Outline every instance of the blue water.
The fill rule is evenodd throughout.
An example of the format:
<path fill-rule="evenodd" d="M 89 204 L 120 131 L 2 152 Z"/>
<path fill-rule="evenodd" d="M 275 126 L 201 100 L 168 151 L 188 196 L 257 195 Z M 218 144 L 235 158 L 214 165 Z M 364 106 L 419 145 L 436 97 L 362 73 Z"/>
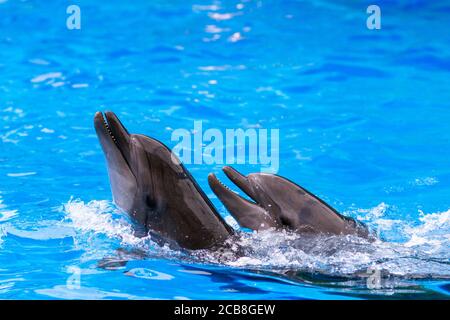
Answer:
<path fill-rule="evenodd" d="M 175 299 L 296 299 L 449 298 L 450 267 L 450 101 L 450 1 L 433 4 L 423 1 L 378 1 L 382 10 L 382 30 L 366 29 L 366 1 L 169 1 L 76 1 L 82 10 L 81 30 L 66 29 L 66 1 L 0 1 L 0 299 L 137 299 L 152 298 Z M 311 242 L 308 252 L 290 246 L 297 236 L 279 233 L 242 234 L 241 244 L 254 249 L 246 256 L 232 255 L 225 260 L 210 252 L 183 253 L 159 247 L 149 238 L 135 238 L 131 221 L 113 205 L 104 158 L 91 123 L 95 111 L 107 109 L 115 111 L 131 132 L 150 135 L 173 147 L 171 132 L 177 128 L 193 128 L 193 120 L 203 120 L 204 128 L 274 128 L 280 130 L 280 173 L 317 194 L 339 210 L 368 224 L 383 239 L 372 244 L 356 238 L 329 238 Z M 219 165 L 186 165 L 224 217 L 229 215 L 207 185 L 207 174 L 214 171 L 226 182 Z M 383 270 L 381 289 L 369 289 L 361 272 L 372 266 Z M 245 174 L 259 170 L 258 165 L 237 165 Z M 109 268 L 99 267 L 102 261 L 113 261 Z M 120 254 L 128 263 L 116 263 Z"/>

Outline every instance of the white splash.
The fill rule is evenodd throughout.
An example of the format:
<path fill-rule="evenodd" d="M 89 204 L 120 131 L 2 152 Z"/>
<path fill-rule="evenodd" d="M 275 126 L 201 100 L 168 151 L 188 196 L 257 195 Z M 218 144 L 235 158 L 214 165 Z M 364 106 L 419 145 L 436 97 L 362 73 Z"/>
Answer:
<path fill-rule="evenodd" d="M 143 243 L 147 239 L 136 237 L 132 226 L 125 218 L 113 218 L 113 213 L 119 213 L 119 211 L 113 207 L 109 201 L 103 200 L 98 201 L 96 200 L 86 203 L 78 199 L 71 199 L 62 207 L 62 211 L 66 214 L 67 219 L 71 221 L 73 227 L 78 230 L 85 233 L 103 234 L 110 238 L 120 239 L 122 244 L 131 245 L 138 245 Z"/>
<path fill-rule="evenodd" d="M 421 223 L 416 226 L 406 226 L 405 231 L 410 237 L 409 241 L 405 243 L 405 246 L 410 247 L 420 247 L 426 250 L 427 253 L 434 253 L 444 251 L 448 251 L 450 246 L 450 210 L 439 213 L 425 214 L 422 212 L 419 218 Z"/>
<path fill-rule="evenodd" d="M 270 269 L 308 270 L 333 275 L 350 275 L 363 272 L 370 266 L 375 266 L 386 271 L 390 274 L 405 277 L 437 277 L 450 278 L 450 268 L 448 264 L 450 253 L 450 210 L 444 212 L 420 215 L 420 223 L 414 225 L 408 221 L 392 220 L 384 217 L 389 207 L 385 202 L 371 209 L 357 209 L 359 220 L 366 221 L 374 230 L 381 229 L 386 230 L 393 229 L 394 233 L 401 233 L 400 237 L 407 240 L 400 242 L 388 238 L 383 240 L 370 241 L 353 236 L 311 237 L 286 232 L 266 231 L 242 234 L 238 242 L 241 248 L 251 248 L 242 256 L 236 258 L 225 263 L 231 266 Z"/>
<path fill-rule="evenodd" d="M 376 219 L 378 219 L 385 215 L 386 211 L 388 210 L 389 206 L 383 202 L 373 208 L 367 209 L 357 209 L 356 212 L 360 214 L 357 217 L 358 220 L 365 221 L 372 221 Z"/>
<path fill-rule="evenodd" d="M 150 241 L 150 236 L 142 238 L 136 237 L 131 223 L 108 201 L 93 201 L 86 203 L 80 200 L 70 200 L 62 209 L 72 226 L 81 233 L 105 235 L 109 238 L 119 239 L 122 245 L 127 245 L 137 249 L 157 251 L 159 256 L 189 259 L 200 262 L 225 264 L 233 267 L 274 270 L 297 270 L 312 271 L 332 275 L 351 275 L 363 273 L 370 267 L 375 266 L 386 271 L 390 274 L 403 277 L 437 277 L 450 278 L 450 269 L 447 262 L 449 257 L 450 211 L 422 215 L 418 224 L 414 225 L 404 221 L 387 219 L 385 213 L 389 207 L 384 202 L 371 209 L 358 209 L 359 218 L 373 226 L 382 226 L 386 229 L 395 228 L 395 233 L 400 232 L 406 241 L 398 242 L 389 239 L 372 241 L 352 236 L 308 236 L 271 230 L 249 233 L 244 231 L 238 238 L 229 239 L 228 244 L 230 249 L 225 252 L 221 250 L 214 252 L 202 250 L 191 252 L 189 257 L 178 254 L 166 246 L 161 247 Z M 132 275 L 139 276 L 142 270 Z"/>

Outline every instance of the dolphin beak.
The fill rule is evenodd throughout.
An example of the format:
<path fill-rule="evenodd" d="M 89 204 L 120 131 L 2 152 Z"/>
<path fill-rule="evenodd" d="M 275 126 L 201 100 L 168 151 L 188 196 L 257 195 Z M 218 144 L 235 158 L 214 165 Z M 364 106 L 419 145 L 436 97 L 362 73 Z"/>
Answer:
<path fill-rule="evenodd" d="M 255 204 L 242 197 L 235 192 L 230 189 L 225 185 L 212 173 L 208 175 L 208 182 L 211 188 L 218 198 L 222 201 L 229 211 L 234 212 L 239 210 L 239 207 L 244 206 L 254 205 Z M 227 166 L 223 168 L 223 170 L 227 177 L 246 193 L 248 195 L 251 197 L 252 192 L 248 181 L 246 177 L 234 169 Z"/>
<path fill-rule="evenodd" d="M 208 175 L 208 182 L 211 188 L 216 195 L 241 226 L 254 230 L 262 230 L 274 226 L 274 224 L 269 215 L 261 206 L 242 197 L 220 182 L 215 175 L 212 173 Z M 253 191 L 246 177 L 231 167 L 224 167 L 223 170 L 226 175 L 239 187 L 248 195 L 252 198 Z M 266 222 L 263 224 L 259 223 L 262 221 Z"/>
<path fill-rule="evenodd" d="M 114 144 L 108 128 L 107 123 L 103 116 L 104 115 L 100 112 L 96 112 L 96 113 L 94 117 L 94 126 L 101 145 L 104 152 L 106 153 L 108 149 L 110 149 L 112 144 Z"/>
<path fill-rule="evenodd" d="M 127 160 L 130 152 L 130 135 L 127 129 L 123 125 L 118 118 L 113 112 L 108 111 L 104 113 L 107 122 L 107 126 L 109 127 L 111 135 L 119 149 Z"/>
<path fill-rule="evenodd" d="M 243 191 L 250 197 L 254 199 L 254 194 L 250 185 L 249 181 L 246 176 L 243 175 L 233 168 L 229 166 L 225 166 L 222 170 L 231 181 Z"/>
<path fill-rule="evenodd" d="M 97 112 L 94 117 L 94 125 L 98 136 L 102 146 L 105 152 L 113 146 L 119 150 L 124 158 L 127 159 L 130 151 L 130 135 L 127 130 L 122 124 L 116 115 L 112 112 L 107 111 L 104 115 L 100 112 Z"/>
<path fill-rule="evenodd" d="M 105 114 L 98 112 L 94 115 L 94 124 L 97 135 L 104 153 L 109 164 L 110 163 L 122 163 L 131 170 L 130 164 L 131 162 L 131 137 L 127 130 L 122 124 L 116 115 L 112 112 L 105 112 Z"/>

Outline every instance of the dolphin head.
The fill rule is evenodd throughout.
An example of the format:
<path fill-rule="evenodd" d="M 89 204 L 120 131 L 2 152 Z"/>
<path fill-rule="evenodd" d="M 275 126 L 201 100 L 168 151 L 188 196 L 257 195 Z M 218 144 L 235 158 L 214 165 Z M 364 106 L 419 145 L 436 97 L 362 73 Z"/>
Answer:
<path fill-rule="evenodd" d="M 114 202 L 138 222 L 148 229 L 177 242 L 180 246 L 190 249 L 208 248 L 228 237 L 232 232 L 231 228 L 225 223 L 209 200 L 193 178 L 167 146 L 157 140 L 143 135 L 129 133 L 114 113 L 110 112 L 101 113 L 97 112 L 94 118 L 95 129 L 106 158 L 110 181 Z"/>
<path fill-rule="evenodd" d="M 214 174 L 210 174 L 208 178 L 210 186 L 216 195 L 235 218 L 241 226 L 254 230 L 261 230 L 271 228 L 292 230 L 297 232 L 320 233 L 335 235 L 344 234 L 353 234 L 364 237 L 368 236 L 367 229 L 352 219 L 341 215 L 322 200 L 291 181 L 278 175 L 263 173 L 253 173 L 245 176 L 229 166 L 222 168 L 229 179 L 250 197 L 253 201 L 245 199 L 221 183 Z"/>

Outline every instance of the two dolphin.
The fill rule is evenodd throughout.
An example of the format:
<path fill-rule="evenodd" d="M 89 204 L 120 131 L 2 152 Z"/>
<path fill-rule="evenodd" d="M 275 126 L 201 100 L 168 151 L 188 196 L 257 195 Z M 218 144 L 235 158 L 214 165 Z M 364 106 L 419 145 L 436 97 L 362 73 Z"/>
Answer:
<path fill-rule="evenodd" d="M 148 231 L 155 232 L 164 238 L 174 241 L 184 249 L 199 249 L 219 247 L 235 232 L 222 218 L 206 195 L 183 165 L 173 154 L 168 147 L 157 140 L 143 135 L 129 133 L 114 113 L 108 111 L 104 114 L 97 112 L 94 118 L 95 129 L 106 158 L 112 192 L 115 203 Z M 242 227 L 254 230 L 262 230 L 270 228 L 290 230 L 301 233 L 340 235 L 352 234 L 368 238 L 369 232 L 364 226 L 352 219 L 341 215 L 326 203 L 298 185 L 278 175 L 259 173 L 255 173 L 245 176 L 230 167 L 222 168 L 228 178 L 250 197 L 254 202 L 244 199 L 226 187 L 211 173 L 208 177 L 209 186 Z"/>

